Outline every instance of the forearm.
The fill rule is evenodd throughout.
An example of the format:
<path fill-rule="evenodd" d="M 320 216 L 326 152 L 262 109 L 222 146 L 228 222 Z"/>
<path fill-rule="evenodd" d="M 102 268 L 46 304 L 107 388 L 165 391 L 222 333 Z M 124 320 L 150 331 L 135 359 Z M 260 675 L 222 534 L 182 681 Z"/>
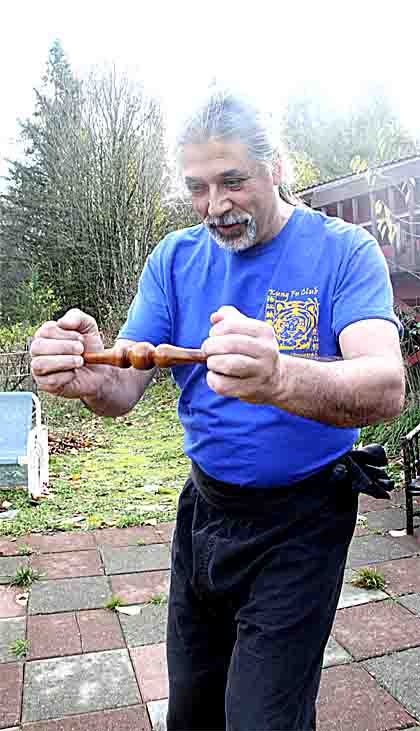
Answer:
<path fill-rule="evenodd" d="M 272 405 L 294 414 L 338 427 L 359 427 L 396 417 L 401 411 L 404 400 L 404 376 L 403 365 L 395 358 L 386 359 L 374 356 L 365 356 L 352 359 L 328 363 L 282 356 L 279 363 L 280 378 L 276 379 L 278 384 L 274 390 Z"/>
<path fill-rule="evenodd" d="M 91 411 L 100 416 L 107 416 L 116 417 L 128 413 L 138 402 L 142 397 L 153 376 L 155 369 L 147 371 L 138 371 L 133 368 L 123 369 L 107 366 L 94 366 L 102 374 L 95 396 L 87 396 L 83 398 L 83 402 Z"/>

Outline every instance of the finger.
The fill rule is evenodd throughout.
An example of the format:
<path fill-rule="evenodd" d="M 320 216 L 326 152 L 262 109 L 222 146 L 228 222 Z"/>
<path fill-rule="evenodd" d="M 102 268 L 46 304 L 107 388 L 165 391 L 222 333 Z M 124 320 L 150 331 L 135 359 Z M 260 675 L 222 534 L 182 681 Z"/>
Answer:
<path fill-rule="evenodd" d="M 209 317 L 213 325 L 214 324 L 224 319 L 229 316 L 240 317 L 246 317 L 238 309 L 233 306 L 228 305 L 222 306 L 215 312 Z"/>
<path fill-rule="evenodd" d="M 231 318 L 229 317 L 215 324 L 210 330 L 209 335 L 210 337 L 230 334 L 230 333 L 235 334 L 247 335 L 251 337 L 268 337 L 272 340 L 274 333 L 274 331 L 271 325 L 262 321 L 244 317 L 242 318 Z"/>
<path fill-rule="evenodd" d="M 67 340 L 37 337 L 31 344 L 31 355 L 32 357 L 44 355 L 81 355 L 84 351 L 84 344 L 79 340 Z"/>
<path fill-rule="evenodd" d="M 229 398 L 237 398 L 243 400 L 247 400 L 249 396 L 254 395 L 257 388 L 256 378 L 244 379 L 219 374 L 212 371 L 208 371 L 207 376 L 207 383 L 210 389 L 222 396 Z"/>
<path fill-rule="evenodd" d="M 43 324 L 35 333 L 34 337 L 34 341 L 39 338 L 47 338 L 64 340 L 77 340 L 83 343 L 83 337 L 80 332 L 68 330 L 65 330 L 59 326 L 57 322 L 53 321 L 48 321 Z"/>
<path fill-rule="evenodd" d="M 84 335 L 98 334 L 98 328 L 95 319 L 91 316 L 76 308 L 70 310 L 61 318 L 57 321 L 59 326 L 65 330 L 75 330 Z"/>
<path fill-rule="evenodd" d="M 220 375 L 223 375 L 241 379 L 245 378 L 256 377 L 260 369 L 258 361 L 253 358 L 243 355 L 216 355 L 208 357 L 207 361 L 207 367 L 209 371 L 213 371 Z"/>
<path fill-rule="evenodd" d="M 249 335 L 235 334 L 230 334 L 225 336 L 223 335 L 209 338 L 205 340 L 201 347 L 206 356 L 229 354 L 235 354 L 244 355 L 255 358 L 261 357 L 263 351 L 263 347 L 258 339 Z"/>
<path fill-rule="evenodd" d="M 68 392 L 69 385 L 74 381 L 75 375 L 74 371 L 67 371 L 58 373 L 41 376 L 36 377 L 36 381 L 39 388 L 44 391 L 58 395 L 66 389 Z"/>
<path fill-rule="evenodd" d="M 84 365 L 84 361 L 82 357 L 78 355 L 73 356 L 67 355 L 69 356 L 50 355 L 52 356 L 38 356 L 33 359 L 31 365 L 32 371 L 35 376 L 42 376 L 50 374 L 56 374 L 82 367 Z"/>

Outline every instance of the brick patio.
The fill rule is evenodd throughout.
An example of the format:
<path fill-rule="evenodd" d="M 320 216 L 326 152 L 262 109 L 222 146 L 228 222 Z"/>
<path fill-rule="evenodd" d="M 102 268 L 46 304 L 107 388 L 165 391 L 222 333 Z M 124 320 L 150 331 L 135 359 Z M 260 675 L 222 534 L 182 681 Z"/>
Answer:
<path fill-rule="evenodd" d="M 169 591 L 169 547 L 172 524 L 135 528 L 25 536 L 16 540 L 0 539 L 0 730 L 10 731 L 164 731 L 168 688 L 165 658 L 166 605 L 158 600 Z M 342 595 L 325 657 L 318 708 L 320 731 L 393 731 L 420 728 L 420 530 L 414 538 L 389 536 L 389 530 L 402 528 L 404 517 L 398 501 L 390 503 L 362 498 L 359 511 L 366 519 L 353 540 Z M 33 585 L 27 606 L 16 600 L 23 592 L 7 585 L 17 566 L 30 563 L 43 577 Z M 361 566 L 374 566 L 385 575 L 386 591 L 368 591 L 352 586 L 351 579 Z M 130 616 L 103 608 L 114 593 L 131 605 L 140 605 L 140 613 Z M 30 643 L 25 659 L 17 659 L 12 650 L 13 642 L 25 639 Z M 30 546 L 34 552 L 30 557 L 18 555 L 20 545 Z"/>

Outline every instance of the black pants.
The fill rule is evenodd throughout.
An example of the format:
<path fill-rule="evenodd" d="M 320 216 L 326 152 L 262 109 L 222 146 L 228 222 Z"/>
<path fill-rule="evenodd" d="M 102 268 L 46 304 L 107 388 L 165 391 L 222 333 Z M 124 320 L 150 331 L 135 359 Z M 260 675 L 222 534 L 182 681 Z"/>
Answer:
<path fill-rule="evenodd" d="M 207 483 L 205 474 L 193 469 L 194 480 L 189 478 L 181 495 L 173 544 L 167 644 L 169 683 L 168 731 L 307 731 L 315 729 L 315 702 L 319 686 L 324 651 L 332 626 L 341 589 L 346 558 L 357 518 L 357 497 L 348 479 L 330 469 L 292 488 L 246 490 Z M 226 505 L 222 495 L 230 495 Z"/>

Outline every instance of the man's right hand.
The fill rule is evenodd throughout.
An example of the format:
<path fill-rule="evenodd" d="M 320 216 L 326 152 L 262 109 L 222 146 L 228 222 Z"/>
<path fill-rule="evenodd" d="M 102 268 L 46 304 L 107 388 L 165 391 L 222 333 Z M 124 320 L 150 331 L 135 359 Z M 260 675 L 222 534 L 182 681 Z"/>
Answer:
<path fill-rule="evenodd" d="M 82 352 L 98 352 L 105 349 L 95 319 L 78 309 L 72 309 L 56 322 L 52 321 L 44 323 L 36 332 L 31 346 L 32 366 L 32 372 L 35 380 L 41 390 L 53 395 L 68 398 L 95 398 L 104 376 L 104 366 L 84 366 Z"/>

